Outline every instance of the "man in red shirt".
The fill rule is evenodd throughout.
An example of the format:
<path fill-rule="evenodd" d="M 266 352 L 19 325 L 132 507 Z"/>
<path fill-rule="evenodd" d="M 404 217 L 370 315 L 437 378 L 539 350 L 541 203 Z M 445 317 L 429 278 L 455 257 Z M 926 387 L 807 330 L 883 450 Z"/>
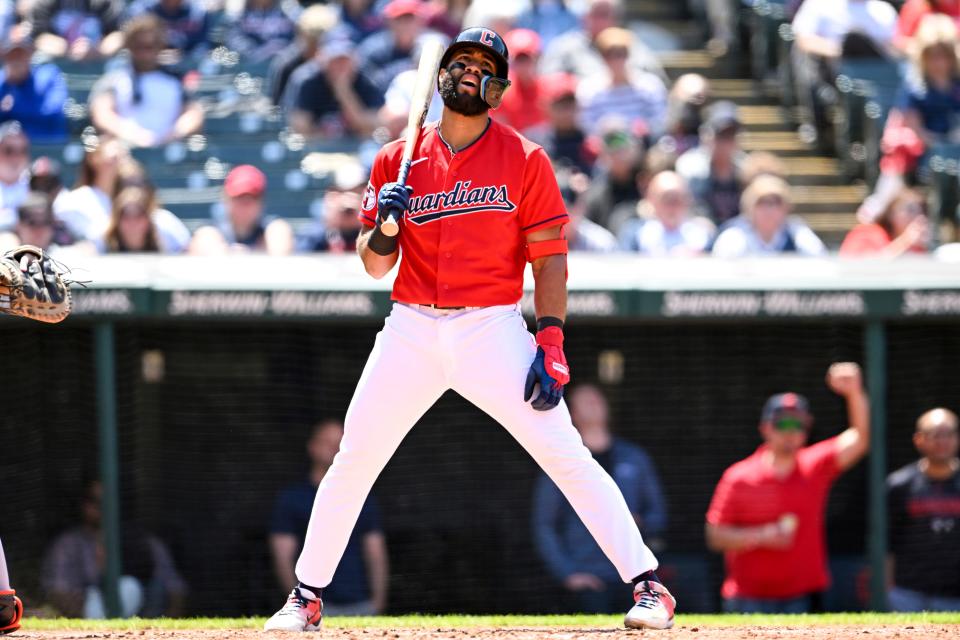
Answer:
<path fill-rule="evenodd" d="M 531 136 L 541 132 L 547 121 L 544 80 L 538 76 L 537 67 L 541 52 L 541 40 L 537 32 L 527 29 L 515 29 L 505 34 L 505 40 L 513 57 L 510 76 L 511 90 L 505 93 L 501 107 L 497 109 L 495 116 L 497 120 L 513 127 L 526 136 Z"/>
<path fill-rule="evenodd" d="M 385 144 L 375 159 L 359 215 L 364 227 L 356 245 L 367 273 L 379 279 L 399 264 L 392 297 L 395 303 L 375 343 L 345 417 L 345 434 L 339 451 L 318 489 L 296 573 L 298 581 L 285 606 L 266 622 L 266 630 L 306 631 L 319 629 L 322 615 L 321 589 L 330 582 L 370 488 L 406 434 L 443 393 L 452 389 L 500 422 L 532 456 L 563 493 L 625 582 L 634 584 L 634 604 L 623 621 L 628 628 L 671 628 L 675 601 L 656 575 L 657 560 L 646 546 L 617 484 L 591 456 L 573 425 L 561 395 L 570 375 L 563 352 L 563 328 L 566 309 L 566 245 L 561 229 L 569 220 L 549 159 L 543 149 L 488 116 L 508 87 L 508 49 L 500 36 L 486 27 L 462 31 L 441 57 L 437 83 L 444 105 L 440 121 L 424 128 L 417 140 L 406 188 L 397 184 L 404 140 Z M 525 263 L 530 262 L 535 283 L 536 338 L 528 332 L 519 308 Z M 398 220 L 400 234 L 387 237 L 380 224 L 390 216 Z"/>
<path fill-rule="evenodd" d="M 865 455 L 869 446 L 869 406 L 859 366 L 854 363 L 835 363 L 829 369 L 826 380 L 829 387 L 846 400 L 849 427 L 838 436 L 804 447 L 813 420 L 807 400 L 794 392 L 772 396 L 764 406 L 759 429 L 764 441 L 754 454 L 728 468 L 717 486 L 706 517 L 706 543 L 712 550 L 724 552 L 727 575 L 722 587 L 725 611 L 746 613 L 800 613 L 810 611 L 812 595 L 822 591 L 829 585 L 825 533 L 825 509 L 830 488 L 839 475 L 851 467 Z"/>

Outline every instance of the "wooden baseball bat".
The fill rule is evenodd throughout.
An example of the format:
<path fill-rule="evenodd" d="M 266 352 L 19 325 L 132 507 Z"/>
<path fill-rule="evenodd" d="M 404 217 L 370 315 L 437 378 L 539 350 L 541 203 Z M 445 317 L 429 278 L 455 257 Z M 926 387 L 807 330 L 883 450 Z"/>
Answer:
<path fill-rule="evenodd" d="M 405 186 L 411 166 L 413 153 L 423 125 L 436 86 L 439 63 L 445 49 L 441 41 L 431 38 L 423 44 L 413 91 L 404 147 L 397 182 L 401 187 Z M 399 231 L 397 215 L 402 215 L 401 211 L 399 214 L 390 213 L 380 226 L 381 232 L 388 237 L 396 236 Z"/>

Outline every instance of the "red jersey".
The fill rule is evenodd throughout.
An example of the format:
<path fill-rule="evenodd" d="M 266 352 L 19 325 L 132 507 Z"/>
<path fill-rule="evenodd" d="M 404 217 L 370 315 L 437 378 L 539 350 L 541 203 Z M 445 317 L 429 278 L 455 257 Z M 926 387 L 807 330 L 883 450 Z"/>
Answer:
<path fill-rule="evenodd" d="M 407 184 L 413 188 L 408 211 L 400 223 L 399 242 L 401 257 L 392 297 L 395 301 L 448 307 L 516 304 L 522 295 L 526 233 L 567 223 L 569 219 L 548 157 L 541 147 L 527 140 L 511 128 L 491 120 L 483 134 L 469 146 L 456 152 L 441 138 L 436 122 L 425 127 L 415 148 Z M 382 147 L 375 159 L 358 218 L 368 227 L 375 226 L 378 193 L 383 184 L 397 180 L 404 142 L 399 139 Z"/>
<path fill-rule="evenodd" d="M 754 454 L 728 468 L 717 485 L 707 515 L 707 522 L 714 525 L 757 526 L 778 521 L 783 515 L 791 513 L 797 516 L 797 526 L 793 546 L 784 550 L 763 548 L 725 552 L 726 577 L 722 587 L 723 598 L 737 597 L 786 599 L 824 590 L 829 585 L 825 533 L 825 511 L 829 490 L 841 471 L 837 464 L 837 438 L 833 437 L 798 451 L 796 467 L 788 477 L 778 478 L 762 458 L 767 446 L 763 444 Z"/>

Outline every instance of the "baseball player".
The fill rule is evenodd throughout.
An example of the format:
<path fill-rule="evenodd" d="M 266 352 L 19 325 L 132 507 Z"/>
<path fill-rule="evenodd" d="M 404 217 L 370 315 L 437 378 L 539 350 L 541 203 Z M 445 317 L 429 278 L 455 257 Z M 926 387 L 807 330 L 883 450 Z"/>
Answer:
<path fill-rule="evenodd" d="M 508 51 L 500 35 L 487 28 L 470 28 L 460 33 L 441 58 L 437 81 L 444 106 L 440 122 L 426 125 L 416 145 L 407 188 L 390 181 L 398 174 L 404 141 L 395 141 L 382 148 L 376 157 L 359 215 L 364 227 L 357 250 L 369 275 L 380 279 L 400 262 L 392 297 L 395 303 L 378 335 L 347 412 L 341 449 L 318 489 L 296 573 L 299 581 L 285 604 L 265 625 L 266 630 L 317 631 L 322 619 L 322 590 L 331 580 L 364 501 L 375 480 L 411 427 L 447 389 L 452 389 L 499 421 L 557 484 L 625 582 L 633 581 L 635 603 L 624 618 L 627 628 L 671 628 L 676 601 L 655 575 L 657 560 L 644 543 L 619 489 L 580 441 L 561 396 L 570 376 L 563 351 L 563 330 L 566 307 L 566 244 L 561 231 L 568 218 L 549 160 L 542 148 L 488 117 L 508 86 Z M 536 337 L 529 335 L 520 311 L 524 266 L 530 261 L 535 279 Z M 390 238 L 379 228 L 389 215 L 400 221 L 400 233 Z"/>
<path fill-rule="evenodd" d="M 0 634 L 9 634 L 20 628 L 20 620 L 22 616 L 23 606 L 14 589 L 10 587 L 9 576 L 2 544 L 0 542 Z"/>
<path fill-rule="evenodd" d="M 60 270 L 45 252 L 35 246 L 21 245 L 0 255 L 0 314 L 18 316 L 48 323 L 58 323 L 68 316 L 72 307 L 72 298 L 68 281 L 62 278 Z M 11 633 L 19 629 L 23 611 L 22 602 L 11 587 L 3 548 L 0 542 L 0 635 Z"/>

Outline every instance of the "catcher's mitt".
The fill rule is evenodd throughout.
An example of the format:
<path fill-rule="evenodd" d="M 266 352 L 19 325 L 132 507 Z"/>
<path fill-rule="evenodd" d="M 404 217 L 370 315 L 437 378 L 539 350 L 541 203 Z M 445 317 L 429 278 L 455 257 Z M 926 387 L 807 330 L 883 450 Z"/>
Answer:
<path fill-rule="evenodd" d="M 23 245 L 0 255 L 0 313 L 25 317 L 43 322 L 56 323 L 65 319 L 71 311 L 72 301 L 69 285 L 62 277 L 51 259 L 40 248 L 30 245 Z"/>

